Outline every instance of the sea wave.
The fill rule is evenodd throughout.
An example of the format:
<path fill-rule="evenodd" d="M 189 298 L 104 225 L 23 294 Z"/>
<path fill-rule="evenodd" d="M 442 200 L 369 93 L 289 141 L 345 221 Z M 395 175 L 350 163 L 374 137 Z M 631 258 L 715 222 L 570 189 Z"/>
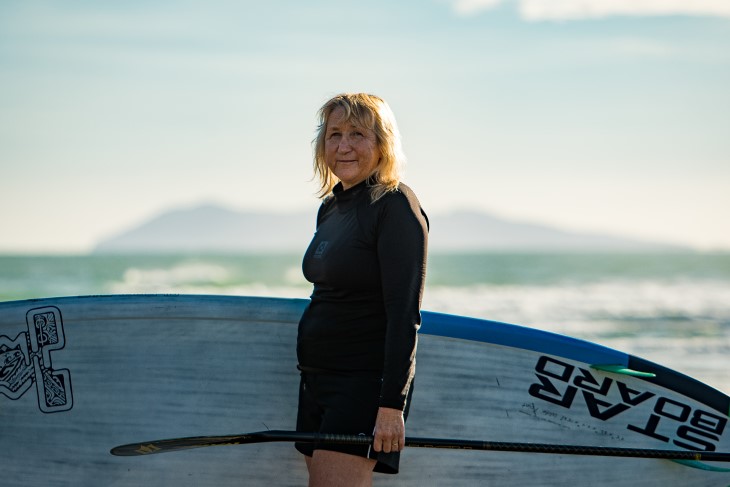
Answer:
<path fill-rule="evenodd" d="M 713 334 L 718 326 L 722 328 L 730 327 L 730 283 L 725 281 L 689 280 L 674 281 L 644 280 L 614 280 L 584 284 L 516 285 L 435 286 L 427 289 L 423 306 L 441 311 L 501 321 L 521 323 L 547 327 L 555 331 L 571 333 L 585 331 L 587 326 L 593 334 L 605 329 L 615 333 L 617 324 L 627 324 L 656 332 L 666 329 L 673 333 L 682 330 L 687 323 L 703 324 L 701 329 Z M 699 329 L 695 325 L 693 335 Z"/>
<path fill-rule="evenodd" d="M 730 391 L 730 379 L 726 372 L 730 347 L 730 284 L 726 280 L 614 280 L 582 284 L 559 284 L 547 286 L 523 285 L 490 285 L 429 287 L 424 298 L 424 308 L 437 311 L 517 324 L 583 339 L 644 358 L 677 370 L 724 391 Z"/>
<path fill-rule="evenodd" d="M 431 262 L 422 309 L 523 325 L 584 339 L 640 356 L 683 372 L 725 391 L 730 390 L 730 379 L 726 372 L 730 347 L 730 260 L 728 256 L 691 254 L 684 256 L 604 256 L 599 259 L 588 256 L 504 256 L 500 255 L 438 256 Z M 96 294 L 153 293 L 238 295 L 308 298 L 313 287 L 302 278 L 300 255 L 233 255 L 229 256 L 154 256 L 0 257 L 0 299 L 4 300 Z"/>
<path fill-rule="evenodd" d="M 301 275 L 301 269 L 292 267 L 284 268 L 275 280 L 278 284 L 270 285 L 271 278 L 259 280 L 254 272 L 242 276 L 239 270 L 234 270 L 224 265 L 192 261 L 183 261 L 172 266 L 147 268 L 131 267 L 124 271 L 121 278 L 104 283 L 105 292 L 112 294 L 139 293 L 146 294 L 166 293 L 240 295 L 292 297 L 308 297 L 308 285 Z"/>

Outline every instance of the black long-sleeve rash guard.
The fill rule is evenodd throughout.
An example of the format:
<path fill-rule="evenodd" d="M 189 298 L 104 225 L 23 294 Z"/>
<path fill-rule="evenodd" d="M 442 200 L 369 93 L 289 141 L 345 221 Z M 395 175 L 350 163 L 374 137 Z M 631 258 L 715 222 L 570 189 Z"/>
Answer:
<path fill-rule="evenodd" d="M 314 284 L 311 300 L 299 323 L 297 350 L 299 364 L 303 367 L 353 373 L 372 373 L 383 377 L 380 406 L 403 410 L 415 370 L 415 359 L 418 329 L 420 325 L 420 306 L 425 278 L 428 229 L 428 219 L 411 189 L 403 185 L 372 203 L 367 181 L 346 190 L 338 184 L 329 198 L 321 205 L 317 217 L 317 230 L 304 256 L 303 269 L 305 278 Z"/>

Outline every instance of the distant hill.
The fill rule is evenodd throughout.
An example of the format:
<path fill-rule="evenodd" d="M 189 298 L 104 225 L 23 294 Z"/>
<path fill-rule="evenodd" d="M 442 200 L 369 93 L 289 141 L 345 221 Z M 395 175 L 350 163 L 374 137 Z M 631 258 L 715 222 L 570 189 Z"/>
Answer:
<path fill-rule="evenodd" d="M 455 250 L 482 249 L 486 250 L 545 251 L 623 251 L 688 250 L 677 246 L 656 242 L 650 242 L 617 236 L 569 231 L 540 224 L 502 219 L 488 214 L 471 211 L 458 211 L 447 214 L 434 216 L 430 238 L 430 243 L 433 249 Z"/>
<path fill-rule="evenodd" d="M 246 212 L 228 209 L 214 205 L 203 205 L 195 207 L 171 210 L 117 235 L 99 242 L 93 252 L 100 253 L 225 252 L 266 251 L 278 252 L 291 251 L 302 252 L 313 235 L 316 215 L 312 212 L 298 213 Z M 430 215 L 429 248 L 433 251 L 505 250 L 520 251 L 622 251 L 681 250 L 677 247 L 613 236 L 572 232 L 538 224 L 506 220 L 484 213 L 469 211 L 456 211 L 451 213 Z"/>
<path fill-rule="evenodd" d="M 300 249 L 307 245 L 314 232 L 316 215 L 310 213 L 286 214 L 255 212 L 241 212 L 214 205 L 204 205 L 196 207 L 171 210 L 133 228 L 98 243 L 94 251 L 98 253 L 194 251 L 214 251 L 227 252 L 250 251 L 282 251 Z"/>

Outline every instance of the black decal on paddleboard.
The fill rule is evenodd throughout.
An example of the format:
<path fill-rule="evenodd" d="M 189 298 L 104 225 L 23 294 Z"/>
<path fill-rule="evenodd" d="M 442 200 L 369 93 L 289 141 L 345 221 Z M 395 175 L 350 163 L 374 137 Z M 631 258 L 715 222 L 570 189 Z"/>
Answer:
<path fill-rule="evenodd" d="M 557 387 L 546 377 L 538 375 L 538 379 L 540 380 L 540 384 L 532 384 L 529 389 L 529 394 L 532 396 L 552 403 L 566 408 L 570 408 L 577 392 L 577 388 L 569 386 L 563 390 L 561 390 Z"/>
<path fill-rule="evenodd" d="M 593 394 L 583 391 L 584 399 L 588 408 L 589 414 L 593 417 L 603 421 L 610 419 L 619 414 L 631 408 L 631 406 L 624 404 L 615 404 L 605 401 L 596 398 Z"/>
<path fill-rule="evenodd" d="M 653 414 L 651 414 L 645 426 L 641 427 L 631 424 L 627 425 L 627 429 L 646 435 L 666 443 L 669 442 L 670 438 L 661 434 L 657 433 L 657 430 L 661 420 L 660 416 Z"/>
<path fill-rule="evenodd" d="M 655 403 L 653 411 L 645 425 L 640 426 L 635 424 L 627 424 L 627 429 L 643 434 L 667 443 L 671 440 L 673 444 L 686 449 L 704 451 L 716 451 L 716 445 L 724 431 L 727 423 L 727 418 L 699 409 L 693 411 L 689 405 L 660 396 Z M 679 439 L 672 439 L 669 435 L 675 434 Z"/>
<path fill-rule="evenodd" d="M 655 394 L 647 391 L 638 391 L 630 388 L 625 384 L 623 382 L 617 381 L 617 385 L 623 402 L 632 406 L 635 406 L 645 401 L 650 398 L 655 396 Z"/>
<path fill-rule="evenodd" d="M 703 431 L 682 424 L 677 431 L 677 435 L 681 440 L 674 439 L 673 443 L 679 447 L 691 450 L 708 451 L 715 451 L 716 447 L 713 442 L 720 441 L 718 437 Z"/>
<path fill-rule="evenodd" d="M 577 388 L 567 384 L 572 376 L 574 368 L 574 366 L 555 359 L 550 357 L 542 356 L 535 367 L 535 371 L 540 384 L 535 383 L 531 385 L 528 391 L 531 396 L 553 403 L 566 408 L 570 408 L 577 392 Z"/>
<path fill-rule="evenodd" d="M 65 345 L 65 338 L 61 313 L 57 307 L 50 306 L 28 310 L 26 320 L 28 331 L 19 333 L 15 339 L 0 335 L 0 393 L 15 401 L 35 385 L 38 396 L 38 406 L 43 413 L 52 413 L 70 410 L 73 406 L 70 373 L 67 369 L 54 369 L 52 365 L 51 352 L 63 349 Z"/>
<path fill-rule="evenodd" d="M 623 429 L 649 437 L 666 444 L 672 444 L 688 450 L 715 451 L 728 423 L 728 417 L 699 409 L 678 400 L 661 396 L 656 393 L 631 387 L 622 381 L 610 378 L 552 357 L 541 356 L 534 367 L 537 381 L 531 384 L 528 391 L 531 396 L 574 412 L 584 402 L 588 415 L 605 423 L 607 429 L 619 428 L 606 434 L 613 437 Z M 548 406 L 541 410 L 541 415 L 537 415 L 538 408 L 532 403 L 532 416 L 542 419 L 551 418 L 551 422 L 572 428 L 595 429 L 595 425 L 590 425 L 567 412 L 561 413 Z M 622 424 L 615 424 L 616 418 L 638 406 L 644 412 L 632 415 L 630 420 Z"/>
<path fill-rule="evenodd" d="M 728 422 L 728 418 L 712 413 L 700 410 L 696 410 L 690 420 L 690 424 L 699 429 L 718 435 L 722 435 Z"/>
<path fill-rule="evenodd" d="M 598 394 L 602 396 L 606 396 L 613 382 L 613 380 L 607 377 L 600 382 L 595 378 L 591 372 L 582 368 L 578 368 L 579 375 L 575 377 L 574 381 L 573 381 L 576 386 L 586 391 Z"/>

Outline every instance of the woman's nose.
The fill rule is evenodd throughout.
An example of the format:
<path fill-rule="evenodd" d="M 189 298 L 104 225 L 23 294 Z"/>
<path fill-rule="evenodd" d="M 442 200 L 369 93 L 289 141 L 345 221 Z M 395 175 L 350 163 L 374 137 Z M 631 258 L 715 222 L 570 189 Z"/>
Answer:
<path fill-rule="evenodd" d="M 341 153 L 349 152 L 352 148 L 352 146 L 347 136 L 343 136 L 340 141 L 338 147 L 338 152 L 343 152 Z"/>

